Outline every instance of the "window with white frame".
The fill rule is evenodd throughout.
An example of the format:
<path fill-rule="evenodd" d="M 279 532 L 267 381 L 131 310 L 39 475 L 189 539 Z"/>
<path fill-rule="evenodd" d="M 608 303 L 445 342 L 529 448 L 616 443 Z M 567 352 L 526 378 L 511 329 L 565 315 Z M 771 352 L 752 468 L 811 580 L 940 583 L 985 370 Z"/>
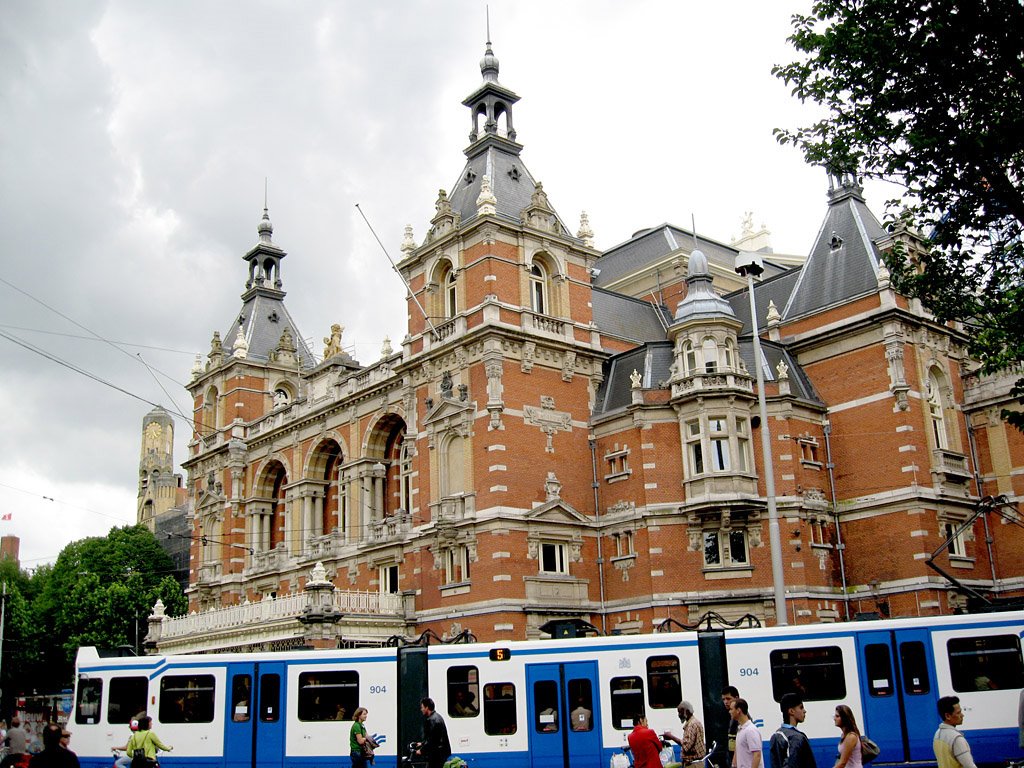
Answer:
<path fill-rule="evenodd" d="M 718 346 L 716 342 L 713 338 L 707 337 L 702 343 L 702 351 L 705 373 L 716 373 L 718 370 Z"/>
<path fill-rule="evenodd" d="M 397 594 L 399 591 L 399 566 L 395 564 L 379 566 L 378 584 L 379 582 L 379 591 L 383 594 Z"/>
<path fill-rule="evenodd" d="M 737 417 L 735 421 L 736 425 L 737 453 L 737 470 L 741 472 L 747 472 L 752 468 L 752 464 L 750 450 L 750 441 L 749 420 L 742 417 Z"/>
<path fill-rule="evenodd" d="M 949 555 L 953 557 L 967 557 L 963 532 L 954 536 L 961 523 L 953 522 L 945 522 L 942 527 L 942 533 L 947 542 L 946 548 Z"/>
<path fill-rule="evenodd" d="M 400 446 L 399 467 L 399 499 L 400 507 L 407 512 L 411 512 L 413 507 L 412 491 L 413 487 L 412 480 L 412 458 L 413 450 L 411 440 L 404 440 Z"/>
<path fill-rule="evenodd" d="M 929 416 L 936 447 L 940 449 L 948 449 L 948 437 L 945 423 L 940 380 L 933 370 L 928 375 L 927 388 L 927 401 Z"/>
<path fill-rule="evenodd" d="M 811 535 L 811 541 L 813 545 L 824 546 L 830 545 L 830 532 L 828 520 L 821 518 L 809 520 Z"/>
<path fill-rule="evenodd" d="M 605 459 L 608 463 L 608 471 L 605 477 L 606 482 L 611 482 L 624 479 L 629 476 L 631 472 L 628 461 L 630 453 L 628 446 L 621 448 L 616 443 L 614 449 L 605 455 Z"/>
<path fill-rule="evenodd" d="M 450 266 L 445 270 L 442 283 L 444 291 L 444 306 L 445 316 L 449 318 L 454 318 L 458 313 L 456 286 L 456 271 Z"/>
<path fill-rule="evenodd" d="M 568 561 L 568 554 L 566 544 L 557 542 L 541 542 L 539 555 L 540 557 L 540 569 L 541 573 L 562 574 L 569 574 Z"/>
<path fill-rule="evenodd" d="M 745 530 L 731 529 L 731 530 L 704 531 L 704 559 L 705 567 L 713 568 L 720 567 L 737 567 L 749 565 L 747 535 Z"/>
<path fill-rule="evenodd" d="M 702 427 L 699 418 L 686 423 L 685 429 L 687 444 L 687 452 L 689 457 L 690 469 L 696 476 L 705 473 L 702 440 Z"/>
<path fill-rule="evenodd" d="M 543 266 L 538 260 L 534 260 L 530 272 L 530 285 L 531 305 L 533 310 L 539 314 L 546 314 L 548 309 L 547 294 L 547 276 L 546 271 Z"/>
<path fill-rule="evenodd" d="M 624 531 L 614 535 L 616 547 L 616 557 L 625 557 L 635 554 L 634 545 L 634 535 L 632 531 Z"/>
<path fill-rule="evenodd" d="M 710 417 L 708 421 L 710 436 L 710 442 L 713 471 L 720 472 L 729 471 L 731 466 L 728 427 L 726 417 Z"/>
<path fill-rule="evenodd" d="M 801 462 L 806 465 L 815 465 L 820 466 L 821 462 L 819 461 L 818 450 L 818 444 L 815 438 L 808 437 L 798 438 L 798 442 L 801 453 Z"/>
<path fill-rule="evenodd" d="M 692 343 L 688 340 L 683 343 L 681 351 L 685 369 L 684 371 L 687 376 L 695 374 L 697 370 L 696 352 Z"/>
<path fill-rule="evenodd" d="M 470 581 L 470 564 L 469 551 L 467 545 L 457 545 L 446 550 L 445 555 L 445 584 L 454 584 Z"/>

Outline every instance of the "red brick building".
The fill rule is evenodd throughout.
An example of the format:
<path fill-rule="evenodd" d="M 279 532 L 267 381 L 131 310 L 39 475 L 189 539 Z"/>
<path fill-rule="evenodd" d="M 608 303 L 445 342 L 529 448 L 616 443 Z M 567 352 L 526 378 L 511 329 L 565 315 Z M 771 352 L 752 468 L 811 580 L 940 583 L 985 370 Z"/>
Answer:
<path fill-rule="evenodd" d="M 800 268 L 773 263 L 770 252 L 755 292 L 762 355 L 755 361 L 748 294 L 735 270 L 736 249 L 666 224 L 646 231 L 603 253 L 595 250 L 585 217 L 574 236 L 523 162 L 511 114 L 518 96 L 498 82 L 498 64 L 489 47 L 481 65 L 483 83 L 464 101 L 473 122 L 464 170 L 453 190 L 440 192 L 426 237 L 418 244 L 408 230 L 399 268 L 410 286 L 408 334 L 399 349 L 363 364 L 342 352 L 340 328 L 317 361 L 284 305 L 281 250 L 265 211 L 248 265 L 242 308 L 192 376 L 196 431 L 187 462 L 193 510 L 191 609 L 221 619 L 192 624 L 192 639 L 167 648 L 274 647 L 298 643 L 378 642 L 392 634 L 470 630 L 480 639 L 537 637 L 548 621 L 582 619 L 607 632 L 647 632 L 668 618 L 687 625 L 709 610 L 776 622 L 760 430 L 770 431 L 788 622 L 834 621 L 869 611 L 893 616 L 948 613 L 964 598 L 924 562 L 971 515 L 981 494 L 1004 493 L 1015 503 L 1024 486 L 1024 440 L 997 417 L 1009 403 L 1008 382 L 969 375 L 962 330 L 937 323 L 890 287 L 880 256 L 893 241 L 867 207 L 855 178 L 832 179 L 819 239 Z M 1024 553 L 1018 529 L 993 514 L 954 537 L 939 563 L 981 594 L 999 597 L 1024 592 Z M 272 598 L 277 629 L 256 631 L 245 617 Z M 758 417 L 755 365 L 764 372 L 768 425 Z"/>

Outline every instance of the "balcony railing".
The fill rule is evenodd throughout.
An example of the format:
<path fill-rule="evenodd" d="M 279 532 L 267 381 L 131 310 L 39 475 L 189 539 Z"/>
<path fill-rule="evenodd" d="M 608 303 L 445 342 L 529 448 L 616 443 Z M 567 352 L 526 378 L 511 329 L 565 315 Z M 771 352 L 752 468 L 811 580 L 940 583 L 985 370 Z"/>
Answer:
<path fill-rule="evenodd" d="M 934 471 L 944 474 L 948 480 L 961 483 L 969 481 L 971 477 L 967 464 L 966 455 L 945 449 L 934 449 L 933 454 L 933 465 Z"/>
<path fill-rule="evenodd" d="M 261 601 L 214 609 L 181 617 L 165 618 L 162 624 L 160 634 L 162 640 L 261 625 L 270 622 L 282 622 L 299 619 L 310 604 L 310 596 L 304 592 L 275 598 L 266 598 Z M 332 603 L 335 610 L 342 614 L 402 616 L 402 595 L 376 592 L 343 591 L 334 589 Z"/>

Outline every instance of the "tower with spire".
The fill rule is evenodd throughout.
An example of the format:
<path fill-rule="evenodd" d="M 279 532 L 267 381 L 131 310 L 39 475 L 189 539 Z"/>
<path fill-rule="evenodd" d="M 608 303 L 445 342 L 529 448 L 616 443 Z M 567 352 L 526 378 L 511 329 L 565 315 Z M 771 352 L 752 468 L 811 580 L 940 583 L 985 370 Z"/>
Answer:
<path fill-rule="evenodd" d="M 174 443 L 174 420 L 162 406 L 156 406 L 143 418 L 139 473 L 137 522 L 154 531 L 156 518 L 182 502 L 179 496 L 182 486 L 182 477 L 174 473 L 173 447 Z"/>

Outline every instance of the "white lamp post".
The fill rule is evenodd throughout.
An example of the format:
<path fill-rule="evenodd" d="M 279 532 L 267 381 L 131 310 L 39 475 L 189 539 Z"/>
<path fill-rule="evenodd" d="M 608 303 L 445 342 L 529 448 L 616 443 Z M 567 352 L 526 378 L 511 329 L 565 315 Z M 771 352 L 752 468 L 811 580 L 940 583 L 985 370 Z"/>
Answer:
<path fill-rule="evenodd" d="M 747 278 L 754 351 L 759 410 L 761 425 L 761 438 L 766 487 L 769 528 L 769 535 L 776 620 L 779 625 L 788 625 L 786 606 L 780 530 L 776 500 L 770 430 L 768 421 L 762 365 L 762 358 L 754 293 L 754 277 L 763 274 L 764 268 L 760 255 L 750 252 L 741 252 L 736 256 L 735 269 L 737 273 Z"/>

